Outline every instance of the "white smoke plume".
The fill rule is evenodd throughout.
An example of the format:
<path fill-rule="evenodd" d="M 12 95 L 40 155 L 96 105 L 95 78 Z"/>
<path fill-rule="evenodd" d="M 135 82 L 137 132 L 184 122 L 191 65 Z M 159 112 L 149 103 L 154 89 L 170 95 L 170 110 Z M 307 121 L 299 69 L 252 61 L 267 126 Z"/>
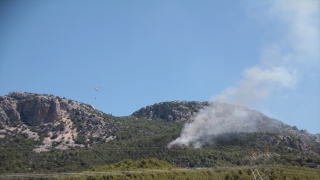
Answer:
<path fill-rule="evenodd" d="M 196 148 L 201 148 L 205 144 L 212 144 L 213 139 L 215 135 L 222 133 L 229 132 L 236 132 L 251 131 L 252 128 L 255 127 L 255 122 L 250 121 L 251 115 L 246 108 L 239 106 L 235 106 L 227 104 L 221 103 L 213 103 L 208 107 L 201 110 L 196 116 L 194 121 L 190 124 L 186 124 L 179 138 L 172 142 L 167 146 L 170 148 L 176 145 L 182 145 L 187 146 L 191 145 Z M 236 124 L 240 124 L 236 126 Z"/>
<path fill-rule="evenodd" d="M 294 0 L 292 1 L 270 1 L 272 2 L 267 12 L 270 19 L 278 22 L 279 26 L 273 28 L 278 28 L 281 35 L 279 39 L 264 50 L 261 56 L 259 65 L 245 69 L 242 73 L 242 79 L 233 87 L 229 87 L 219 94 L 212 97 L 211 101 L 215 101 L 224 102 L 246 106 L 250 104 L 267 98 L 276 90 L 293 90 L 309 71 L 319 71 L 320 47 L 319 27 L 320 23 L 320 1 L 316 0 Z M 212 136 L 217 135 L 221 133 L 254 131 L 254 124 L 244 108 L 236 108 L 227 110 L 219 103 L 200 111 L 195 117 L 193 122 L 186 124 L 179 137 L 168 145 L 169 148 L 180 145 L 191 146 L 198 148 L 207 143 L 212 144 Z M 233 127 L 234 123 L 238 126 Z"/>
<path fill-rule="evenodd" d="M 278 89 L 294 89 L 299 80 L 312 69 L 317 71 L 319 70 L 320 46 L 320 31 L 319 27 L 320 23 L 320 1 L 312 0 L 308 0 L 304 1 L 300 0 L 296 0 L 292 1 L 272 1 L 273 3 L 269 9 L 269 17 L 273 20 L 278 21 L 279 27 L 273 27 L 278 28 L 281 33 L 281 37 L 278 42 L 276 42 L 264 50 L 261 56 L 261 64 L 244 70 L 242 73 L 243 78 L 238 83 L 235 87 L 229 87 L 220 94 L 212 97 L 212 101 L 220 101 L 243 105 L 247 105 L 256 101 L 267 98 L 273 92 Z"/>

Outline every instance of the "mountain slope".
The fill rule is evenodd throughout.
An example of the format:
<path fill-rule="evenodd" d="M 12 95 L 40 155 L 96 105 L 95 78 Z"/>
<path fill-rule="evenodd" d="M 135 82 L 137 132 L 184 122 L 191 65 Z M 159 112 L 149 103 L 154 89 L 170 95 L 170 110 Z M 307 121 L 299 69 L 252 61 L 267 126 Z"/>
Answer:
<path fill-rule="evenodd" d="M 287 125 L 277 120 L 269 118 L 261 113 L 242 107 L 219 103 L 178 101 L 158 103 L 141 109 L 135 112 L 131 116 L 115 117 L 104 113 L 87 104 L 52 95 L 18 92 L 14 92 L 0 98 L 0 143 L 1 147 L 0 162 L 0 173 L 7 172 L 36 172 L 59 171 L 76 171 L 91 168 L 96 166 L 118 162 L 126 158 L 134 160 L 145 158 L 155 158 L 166 161 L 172 164 L 184 167 L 205 167 L 224 166 L 245 165 L 242 159 L 249 154 L 249 149 L 253 147 L 258 151 L 262 151 L 268 145 L 270 150 L 282 155 L 277 159 L 277 163 L 314 167 L 320 163 L 320 147 L 317 136 Z M 258 128 L 258 132 L 232 132 L 216 134 L 210 139 L 213 143 L 204 143 L 201 149 L 195 149 L 188 146 L 175 146 L 169 150 L 168 145 L 183 134 L 183 128 L 196 121 L 196 117 L 208 108 L 216 107 L 215 112 L 222 116 L 226 112 L 240 109 L 246 112 Z M 236 120 L 224 123 L 232 128 L 240 125 Z"/>

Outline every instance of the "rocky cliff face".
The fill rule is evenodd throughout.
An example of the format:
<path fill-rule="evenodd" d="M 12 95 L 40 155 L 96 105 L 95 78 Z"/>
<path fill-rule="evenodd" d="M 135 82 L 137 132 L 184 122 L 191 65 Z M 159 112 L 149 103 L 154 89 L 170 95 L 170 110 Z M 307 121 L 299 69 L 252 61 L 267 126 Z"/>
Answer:
<path fill-rule="evenodd" d="M 101 117 L 102 113 L 94 109 L 94 107 L 90 105 L 47 94 L 39 94 L 20 92 L 14 92 L 0 98 L 0 133 L 2 138 L 8 135 L 21 132 L 23 133 L 27 133 L 29 137 L 43 142 L 44 143 L 34 150 L 37 151 L 44 151 L 55 145 L 58 148 L 65 149 L 69 146 L 83 146 L 88 144 L 87 142 L 95 138 L 109 140 L 115 137 L 112 136 L 114 129 L 114 121 L 115 120 Z"/>
<path fill-rule="evenodd" d="M 6 96 L 0 96 L 0 121 L 1 125 L 7 125 L 11 122 L 16 120 L 20 120 L 29 125 L 38 126 L 43 124 L 50 123 L 54 122 L 60 119 L 68 117 L 72 111 L 72 110 L 77 109 L 81 110 L 86 109 L 87 111 L 94 110 L 92 106 L 80 103 L 51 95 L 45 94 L 39 94 L 20 92 L 13 92 Z"/>
<path fill-rule="evenodd" d="M 22 120 L 26 123 L 32 125 L 41 125 L 45 123 L 53 122 L 58 119 L 62 117 L 62 110 L 66 111 L 68 109 L 61 109 L 59 101 L 55 97 L 51 96 L 38 95 L 30 94 L 16 92 L 8 95 L 9 96 L 0 97 L 1 106 L 0 113 L 0 123 L 8 125 L 9 122 L 15 120 Z M 65 106 L 64 102 L 60 102 Z"/>

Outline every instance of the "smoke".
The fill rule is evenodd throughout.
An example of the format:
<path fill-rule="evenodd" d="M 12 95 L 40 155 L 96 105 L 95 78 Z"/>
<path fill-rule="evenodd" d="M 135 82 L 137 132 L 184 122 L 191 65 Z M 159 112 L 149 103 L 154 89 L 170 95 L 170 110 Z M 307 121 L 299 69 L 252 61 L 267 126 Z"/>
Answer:
<path fill-rule="evenodd" d="M 270 19 L 276 21 L 278 26 L 273 28 L 278 28 L 281 33 L 277 42 L 264 49 L 260 58 L 260 65 L 245 69 L 242 73 L 242 78 L 235 87 L 229 87 L 218 95 L 213 96 L 211 100 L 214 101 L 220 101 L 243 105 L 247 105 L 254 102 L 268 98 L 275 90 L 293 90 L 301 79 L 312 70 L 318 71 L 319 67 L 320 31 L 319 27 L 320 23 L 320 1 L 313 0 L 305 1 L 296 0 L 294 1 L 272 1 L 273 3 L 270 7 L 268 13 Z"/>
<path fill-rule="evenodd" d="M 177 139 L 172 142 L 167 146 L 170 148 L 176 145 L 183 145 L 187 146 L 191 145 L 196 148 L 200 148 L 206 144 L 212 144 L 214 139 L 215 135 L 222 133 L 229 132 L 238 132 L 249 131 L 255 126 L 255 122 L 250 122 L 250 115 L 247 109 L 243 107 L 239 106 L 235 106 L 227 104 L 221 103 L 212 103 L 210 106 L 203 109 L 196 115 L 195 119 L 192 123 L 186 124 L 182 131 L 181 136 Z"/>
<path fill-rule="evenodd" d="M 276 42 L 272 42 L 268 47 L 263 50 L 260 59 L 260 64 L 243 70 L 242 75 L 242 79 L 234 86 L 227 88 L 219 94 L 212 97 L 211 101 L 225 102 L 245 106 L 266 99 L 273 93 L 279 90 L 283 91 L 294 90 L 304 76 L 313 71 L 319 71 L 319 61 L 320 57 L 319 53 L 320 45 L 319 29 L 320 15 L 320 1 L 314 0 L 303 1 L 296 0 L 294 1 L 273 1 L 267 10 L 268 19 L 276 22 L 277 26 L 271 28 L 277 28 L 281 33 Z M 168 145 L 169 148 L 178 145 L 192 146 L 196 148 L 200 148 L 205 144 L 215 143 L 213 137 L 222 133 L 255 131 L 255 122 L 251 120 L 251 116 L 245 109 L 240 107 L 234 108 L 226 108 L 226 106 L 220 103 L 213 103 L 213 105 L 202 110 L 194 117 L 194 121 L 185 125 L 179 137 Z"/>
<path fill-rule="evenodd" d="M 234 87 L 230 87 L 225 90 L 220 94 L 212 97 L 212 101 L 228 102 L 233 104 L 246 105 L 259 99 L 264 99 L 268 97 L 272 91 L 278 88 L 294 88 L 298 80 L 297 69 L 281 66 L 276 67 L 267 68 L 259 67 L 254 67 L 244 70 L 242 74 L 244 78 L 238 82 L 238 86 Z"/>

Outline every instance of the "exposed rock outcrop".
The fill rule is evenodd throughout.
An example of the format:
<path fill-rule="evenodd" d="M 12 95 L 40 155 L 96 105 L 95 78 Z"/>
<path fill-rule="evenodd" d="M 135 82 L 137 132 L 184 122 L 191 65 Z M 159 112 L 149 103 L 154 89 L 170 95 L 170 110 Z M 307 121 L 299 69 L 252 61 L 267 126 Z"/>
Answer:
<path fill-rule="evenodd" d="M 5 96 L 0 96 L 0 125 L 3 126 L 6 124 L 8 124 L 10 120 L 16 120 L 20 119 L 20 114 L 17 110 L 17 102 L 15 99 Z"/>
<path fill-rule="evenodd" d="M 54 122 L 54 121 L 62 118 L 62 114 L 60 106 L 60 103 L 56 97 L 52 96 L 38 95 L 29 93 L 19 92 L 12 92 L 8 96 L 4 96 L 0 97 L 0 123 L 7 125 L 11 121 L 17 120 L 21 120 L 26 123 L 30 125 L 41 125 L 45 123 Z M 64 102 L 60 102 L 63 104 Z"/>
<path fill-rule="evenodd" d="M 171 102 L 167 102 L 157 103 L 153 105 L 144 107 L 133 113 L 132 116 L 139 118 L 139 117 L 143 117 L 149 119 L 157 118 L 169 121 L 174 121 L 186 123 L 186 122 L 190 122 L 196 113 L 201 109 L 209 105 L 209 102 L 187 101 L 175 101 Z"/>
<path fill-rule="evenodd" d="M 91 138 L 107 139 L 114 136 L 112 136 L 114 129 L 113 124 L 113 120 L 100 117 L 102 113 L 94 109 L 93 106 L 64 98 L 47 94 L 40 94 L 21 92 L 13 92 L 5 96 L 0 96 L 0 126 L 3 130 L 1 136 L 6 136 L 3 134 L 13 134 L 10 132 L 26 132 L 33 135 L 28 137 L 37 137 L 42 136 L 43 144 L 34 150 L 38 152 L 44 151 L 53 146 L 53 143 L 59 144 L 58 148 L 66 149 L 69 146 L 85 146 L 90 139 Z"/>

